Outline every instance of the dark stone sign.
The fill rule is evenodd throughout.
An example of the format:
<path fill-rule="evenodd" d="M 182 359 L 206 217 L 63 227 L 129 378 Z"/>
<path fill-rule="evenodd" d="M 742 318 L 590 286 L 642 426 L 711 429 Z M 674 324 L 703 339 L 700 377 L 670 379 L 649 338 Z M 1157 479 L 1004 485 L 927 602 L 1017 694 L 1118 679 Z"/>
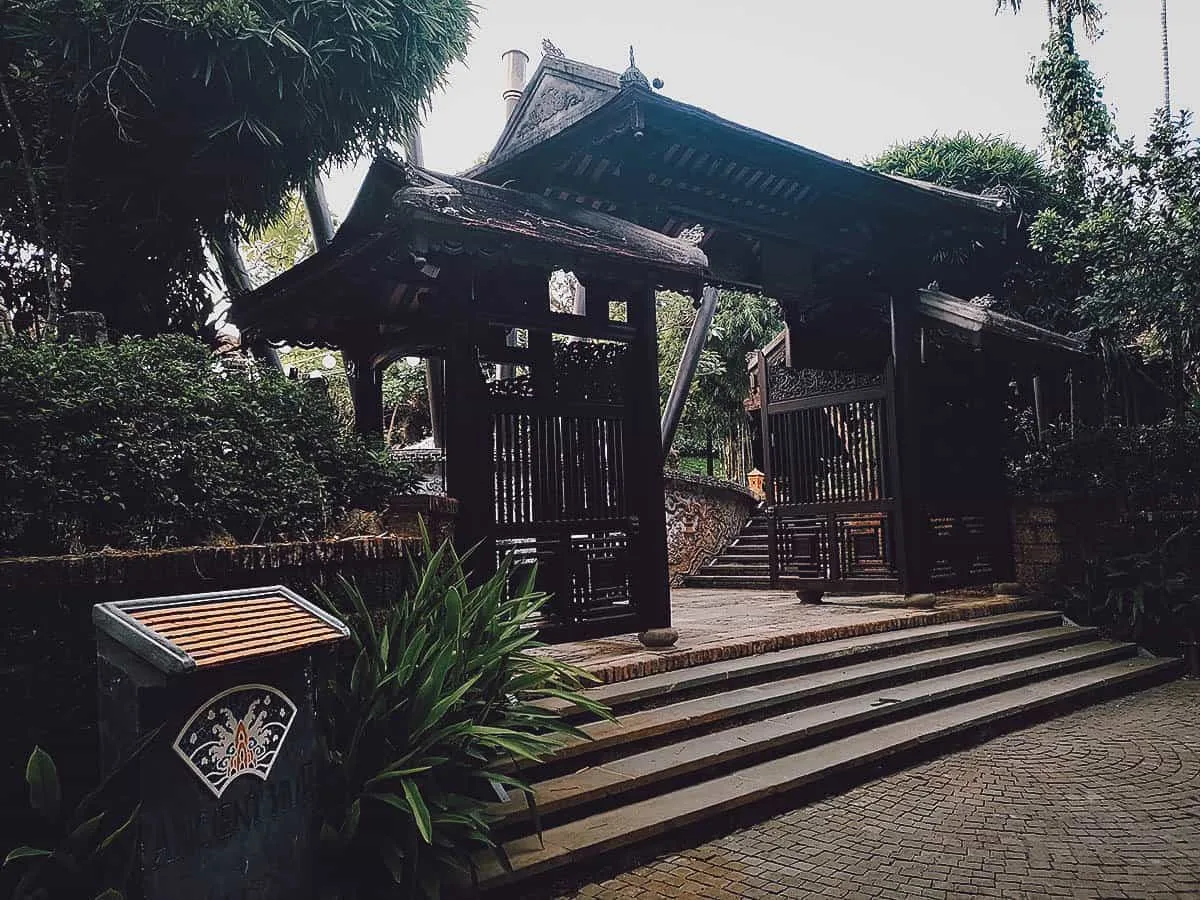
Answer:
<path fill-rule="evenodd" d="M 102 755 L 106 769 L 114 766 L 144 734 L 160 729 L 135 763 L 139 795 L 140 891 L 147 900 L 303 900 L 313 895 L 314 803 L 316 776 L 315 655 L 346 632 L 341 623 L 280 587 L 247 592 L 102 605 L 95 612 L 99 635 L 100 716 Z"/>

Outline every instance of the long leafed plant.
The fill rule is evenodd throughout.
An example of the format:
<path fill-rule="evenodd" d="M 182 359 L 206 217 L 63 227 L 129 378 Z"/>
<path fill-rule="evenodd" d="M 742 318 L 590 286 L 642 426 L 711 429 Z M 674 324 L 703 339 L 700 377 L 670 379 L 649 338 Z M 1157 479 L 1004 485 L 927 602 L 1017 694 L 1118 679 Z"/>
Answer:
<path fill-rule="evenodd" d="M 539 760 L 579 730 L 535 703 L 541 698 L 562 697 L 599 716 L 609 711 L 578 693 L 589 676 L 577 668 L 528 652 L 538 645 L 530 622 L 548 598 L 534 588 L 534 572 L 517 573 L 507 558 L 487 581 L 472 583 L 463 560 L 449 543 L 435 548 L 426 534 L 422 552 L 410 558 L 411 586 L 383 610 L 370 610 L 355 586 L 346 581 L 324 602 L 352 626 L 353 660 L 344 660 L 322 700 L 329 773 L 321 801 L 321 836 L 326 855 L 324 897 L 339 898 L 438 896 L 447 878 L 470 878 L 474 853 L 501 852 L 492 839 L 490 806 L 503 791 L 530 792 L 508 763 Z"/>

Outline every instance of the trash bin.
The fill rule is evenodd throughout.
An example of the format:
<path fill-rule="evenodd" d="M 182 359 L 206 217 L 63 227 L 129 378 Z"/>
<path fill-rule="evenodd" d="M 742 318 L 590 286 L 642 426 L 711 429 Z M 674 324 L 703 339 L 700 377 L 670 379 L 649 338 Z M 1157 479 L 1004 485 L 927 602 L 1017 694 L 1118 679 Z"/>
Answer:
<path fill-rule="evenodd" d="M 314 794 L 319 761 L 315 707 L 318 665 L 330 662 L 332 645 L 349 635 L 345 624 L 283 586 L 117 602 L 95 605 L 92 618 L 97 628 L 101 759 L 108 772 L 148 733 L 161 729 L 136 759 L 132 782 L 138 792 L 139 866 L 134 887 L 148 900 L 270 900 L 313 896 Z"/>

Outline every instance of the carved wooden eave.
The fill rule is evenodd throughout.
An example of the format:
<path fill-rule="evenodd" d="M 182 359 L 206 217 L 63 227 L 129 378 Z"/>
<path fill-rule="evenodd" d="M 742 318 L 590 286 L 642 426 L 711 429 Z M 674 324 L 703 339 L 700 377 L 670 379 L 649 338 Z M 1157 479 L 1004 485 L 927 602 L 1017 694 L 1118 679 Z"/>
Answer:
<path fill-rule="evenodd" d="M 723 285 L 757 288 L 787 302 L 801 304 L 814 279 L 848 261 L 876 262 L 890 265 L 923 256 L 949 233 L 963 232 L 998 240 L 1005 227 L 1004 202 L 909 179 L 876 173 L 720 117 L 651 90 L 643 78 L 622 80 L 616 73 L 561 58 L 544 58 L 488 160 L 467 173 L 472 177 L 612 213 L 675 237 L 696 225 L 702 227 L 712 280 Z"/>
<path fill-rule="evenodd" d="M 1041 357 L 1056 356 L 1063 360 L 1078 359 L 1089 354 L 1085 344 L 1076 339 L 994 311 L 978 304 L 958 298 L 941 291 L 924 290 L 919 293 L 919 314 L 923 321 L 954 335 L 959 340 L 983 351 L 1014 358 L 1035 353 Z"/>
<path fill-rule="evenodd" d="M 256 290 L 233 300 L 229 319 L 245 332 L 272 340 L 333 345 L 404 331 L 415 348 L 435 346 L 445 322 L 462 312 L 444 308 L 443 286 L 499 279 L 533 289 L 535 280 L 545 292 L 548 273 L 556 269 L 574 270 L 584 280 L 661 287 L 699 295 L 707 266 L 705 254 L 693 245 L 594 210 L 475 181 L 417 169 L 385 157 L 374 164 L 346 222 L 331 244 Z M 618 335 L 622 326 L 605 324 L 600 330 Z"/>

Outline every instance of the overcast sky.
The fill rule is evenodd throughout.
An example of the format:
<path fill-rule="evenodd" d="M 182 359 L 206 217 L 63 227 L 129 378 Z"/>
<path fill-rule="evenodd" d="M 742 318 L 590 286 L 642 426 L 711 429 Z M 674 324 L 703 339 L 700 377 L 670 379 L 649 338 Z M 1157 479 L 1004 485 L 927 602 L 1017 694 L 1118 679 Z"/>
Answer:
<path fill-rule="evenodd" d="M 1042 107 L 1025 75 L 1047 31 L 1043 0 L 1028 0 L 1021 15 L 993 15 L 993 0 L 615 0 L 481 0 L 476 34 L 466 63 L 450 70 L 447 87 L 435 97 L 423 134 L 427 167 L 453 173 L 467 168 L 494 143 L 503 125 L 501 52 L 513 47 L 530 54 L 530 75 L 541 58 L 541 40 L 547 36 L 571 58 L 618 71 L 626 67 L 629 44 L 634 44 L 640 69 L 665 81 L 664 93 L 736 121 L 856 163 L 896 142 L 933 133 L 974 132 L 1004 134 L 1035 148 L 1041 143 Z M 1123 133 L 1144 135 L 1149 117 L 1161 101 L 1159 0 L 1106 0 L 1105 34 L 1095 45 L 1084 41 L 1081 48 L 1103 79 Z M 1200 106 L 1200 0 L 1171 0 L 1172 91 L 1175 108 Z M 328 178 L 331 207 L 341 216 L 351 203 L 365 167 L 361 165 Z"/>

